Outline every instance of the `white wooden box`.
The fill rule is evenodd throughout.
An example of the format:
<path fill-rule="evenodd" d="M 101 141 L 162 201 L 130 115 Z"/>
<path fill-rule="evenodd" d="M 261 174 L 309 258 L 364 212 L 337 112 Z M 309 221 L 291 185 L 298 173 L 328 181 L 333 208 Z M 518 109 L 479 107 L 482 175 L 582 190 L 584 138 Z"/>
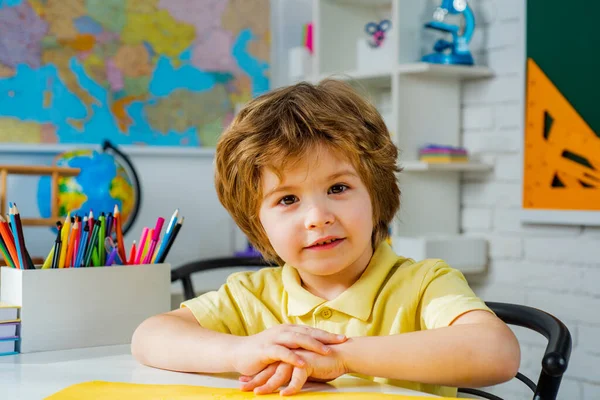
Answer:
<path fill-rule="evenodd" d="M 142 321 L 151 316 L 169 311 L 171 307 L 170 298 L 170 264 L 150 264 L 147 265 L 34 270 L 21 270 L 5 267 L 0 268 L 0 300 L 21 306 L 20 352 L 25 353 L 130 343 L 133 332 Z"/>
<path fill-rule="evenodd" d="M 487 243 L 485 239 L 465 236 L 450 236 L 441 235 L 437 236 L 408 237 L 400 236 L 392 236 L 392 247 L 397 254 L 419 261 L 430 258 L 437 258 L 442 259 L 447 262 L 450 267 L 457 269 L 465 274 L 474 273 L 480 273 L 486 271 L 487 261 Z"/>

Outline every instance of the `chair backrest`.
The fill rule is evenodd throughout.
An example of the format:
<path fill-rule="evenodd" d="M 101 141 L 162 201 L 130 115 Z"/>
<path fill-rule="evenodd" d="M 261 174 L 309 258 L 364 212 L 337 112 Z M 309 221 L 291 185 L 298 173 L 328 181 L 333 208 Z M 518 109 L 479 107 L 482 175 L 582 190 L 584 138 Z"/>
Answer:
<path fill-rule="evenodd" d="M 568 366 L 572 345 L 571 335 L 566 325 L 554 316 L 536 308 L 513 304 L 493 302 L 485 303 L 495 312 L 497 316 L 507 324 L 524 327 L 535 331 L 545 336 L 548 342 L 541 364 L 542 368 L 538 381 L 535 383 L 520 373 L 515 377 L 527 385 L 533 391 L 533 400 L 555 400 L 557 396 L 562 377 Z M 459 392 L 473 394 L 492 400 L 501 400 L 500 398 L 476 389 L 459 388 Z"/>
<path fill-rule="evenodd" d="M 257 267 L 276 266 L 276 264 L 269 263 L 261 257 L 225 257 L 219 258 L 206 259 L 190 262 L 176 268 L 171 271 L 171 283 L 181 279 L 183 287 L 185 301 L 196 297 L 191 278 L 191 275 L 197 272 L 223 268 L 238 267 Z"/>

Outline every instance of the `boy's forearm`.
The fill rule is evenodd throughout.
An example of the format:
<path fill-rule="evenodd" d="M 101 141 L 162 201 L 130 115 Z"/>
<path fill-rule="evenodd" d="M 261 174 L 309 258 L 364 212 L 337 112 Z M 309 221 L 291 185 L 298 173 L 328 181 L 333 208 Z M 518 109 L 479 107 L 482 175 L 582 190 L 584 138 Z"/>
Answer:
<path fill-rule="evenodd" d="M 147 320 L 138 327 L 132 338 L 132 353 L 141 363 L 158 368 L 183 372 L 201 372 L 210 373 L 233 372 L 232 360 L 230 350 L 241 337 L 219 333 L 203 328 L 197 323 L 191 323 L 175 316 L 167 315 L 158 315 Z"/>
<path fill-rule="evenodd" d="M 478 387 L 496 384 L 511 379 L 515 375 L 518 368 L 519 349 L 509 337 L 512 333 L 506 327 L 482 325 L 458 325 L 445 328 L 389 336 L 353 338 L 344 343 L 335 346 L 347 368 L 348 372 L 372 376 L 456 387 Z"/>

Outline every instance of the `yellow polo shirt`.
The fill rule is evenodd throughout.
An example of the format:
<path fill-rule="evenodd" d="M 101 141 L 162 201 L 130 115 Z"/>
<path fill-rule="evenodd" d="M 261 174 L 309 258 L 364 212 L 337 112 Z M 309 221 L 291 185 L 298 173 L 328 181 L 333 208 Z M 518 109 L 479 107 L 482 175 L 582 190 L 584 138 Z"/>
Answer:
<path fill-rule="evenodd" d="M 287 264 L 282 267 L 265 268 L 255 272 L 240 272 L 232 274 L 218 291 L 213 291 L 182 303 L 181 307 L 188 307 L 202 326 L 215 331 L 242 336 L 252 335 L 280 324 L 301 324 L 352 337 L 390 335 L 449 326 L 457 317 L 471 310 L 491 310 L 471 290 L 461 272 L 451 268 L 442 260 L 431 259 L 418 262 L 396 255 L 387 242 L 383 242 L 376 250 L 369 264 L 358 281 L 336 298 L 330 301 L 317 297 L 303 288 L 296 269 Z M 362 376 L 376 381 L 434 394 L 451 397 L 456 396 L 456 388 Z"/>

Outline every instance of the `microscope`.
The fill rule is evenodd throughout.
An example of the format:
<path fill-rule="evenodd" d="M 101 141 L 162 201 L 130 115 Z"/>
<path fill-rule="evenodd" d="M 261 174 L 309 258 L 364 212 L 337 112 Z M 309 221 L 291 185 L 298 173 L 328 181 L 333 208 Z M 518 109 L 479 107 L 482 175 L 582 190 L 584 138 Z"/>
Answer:
<path fill-rule="evenodd" d="M 432 29 L 446 33 L 452 34 L 452 42 L 442 39 L 437 40 L 433 48 L 434 52 L 426 55 L 422 57 L 422 61 L 440 64 L 450 64 L 473 65 L 474 61 L 471 53 L 469 49 L 469 43 L 472 37 L 475 26 L 475 22 L 474 15 L 466 0 L 442 0 L 441 4 L 436 10 L 433 15 L 433 20 L 423 26 L 428 29 Z M 446 23 L 445 24 L 444 20 L 448 14 L 453 15 L 461 15 L 464 19 L 465 24 L 463 32 L 459 34 L 460 26 Z"/>

